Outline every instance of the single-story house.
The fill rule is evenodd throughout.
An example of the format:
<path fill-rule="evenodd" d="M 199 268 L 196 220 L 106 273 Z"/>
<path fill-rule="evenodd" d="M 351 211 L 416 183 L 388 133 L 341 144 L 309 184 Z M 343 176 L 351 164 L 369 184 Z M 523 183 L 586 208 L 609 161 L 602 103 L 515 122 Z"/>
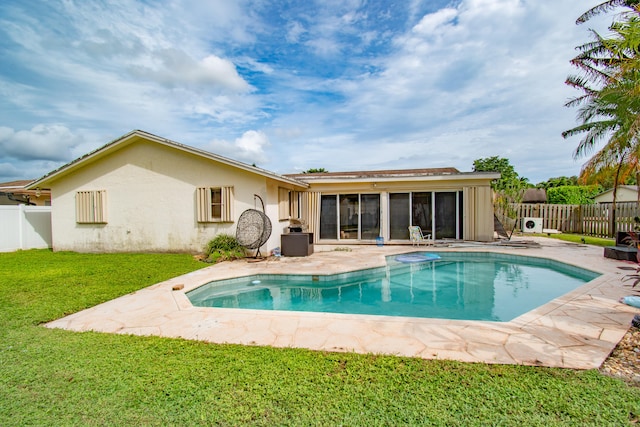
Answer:
<path fill-rule="evenodd" d="M 625 202 L 638 202 L 638 194 L 639 188 L 638 186 L 624 185 L 620 185 L 617 187 L 616 198 L 616 203 Z M 594 197 L 594 201 L 597 203 L 613 203 L 613 189 L 609 189 L 601 193 Z"/>
<path fill-rule="evenodd" d="M 135 130 L 51 172 L 30 184 L 28 188 L 35 191 L 46 189 L 51 190 L 53 249 L 86 252 L 170 251 L 198 252 L 214 237 L 221 233 L 235 235 L 239 216 L 248 209 L 264 210 L 272 225 L 272 234 L 262 248 L 262 254 L 281 245 L 281 234 L 288 233 L 291 219 L 300 219 L 314 236 L 314 244 L 374 243 L 379 236 L 389 243 L 409 243 L 408 225 L 419 225 L 437 238 L 489 241 L 493 240 L 493 208 L 490 182 L 500 176 L 492 172 L 460 172 L 453 168 L 281 175 L 141 131 Z"/>
<path fill-rule="evenodd" d="M 51 202 L 50 192 L 47 190 L 28 190 L 27 187 L 33 180 L 18 180 L 8 182 L 0 183 L 0 205 L 16 205 L 23 204 L 37 206 L 50 206 Z"/>

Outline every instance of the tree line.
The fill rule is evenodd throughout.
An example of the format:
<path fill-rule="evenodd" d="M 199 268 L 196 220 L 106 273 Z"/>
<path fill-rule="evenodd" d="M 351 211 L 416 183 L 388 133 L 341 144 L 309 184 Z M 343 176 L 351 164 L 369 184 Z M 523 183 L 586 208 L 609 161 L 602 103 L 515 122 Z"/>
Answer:
<path fill-rule="evenodd" d="M 519 175 L 508 159 L 496 156 L 478 159 L 473 162 L 473 170 L 499 172 L 502 178 L 493 181 L 491 185 L 498 197 L 498 201 L 504 204 L 521 202 L 524 191 L 530 188 L 545 189 L 548 203 L 557 204 L 589 204 L 594 203 L 594 197 L 606 189 L 602 185 L 596 184 L 583 185 L 578 176 L 565 177 L 565 176 L 550 178 L 546 181 L 534 185 L 526 178 Z"/>

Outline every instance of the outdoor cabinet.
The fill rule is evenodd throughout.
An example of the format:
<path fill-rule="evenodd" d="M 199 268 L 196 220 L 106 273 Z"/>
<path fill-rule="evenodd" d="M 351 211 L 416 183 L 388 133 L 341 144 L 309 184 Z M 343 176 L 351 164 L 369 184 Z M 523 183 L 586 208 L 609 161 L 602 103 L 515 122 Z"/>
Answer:
<path fill-rule="evenodd" d="M 313 245 L 313 233 L 307 233 L 295 232 L 281 235 L 281 254 L 284 256 L 307 256 L 312 254 L 314 250 Z"/>

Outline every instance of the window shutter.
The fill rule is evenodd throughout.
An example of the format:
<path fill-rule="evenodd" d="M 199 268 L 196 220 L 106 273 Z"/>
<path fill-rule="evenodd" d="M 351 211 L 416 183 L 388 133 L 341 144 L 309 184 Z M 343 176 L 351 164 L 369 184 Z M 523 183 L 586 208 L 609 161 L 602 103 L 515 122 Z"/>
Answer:
<path fill-rule="evenodd" d="M 106 223 L 106 190 L 97 190 L 95 191 L 78 191 L 76 194 L 76 222 L 81 223 Z"/>
<path fill-rule="evenodd" d="M 290 217 L 295 218 L 299 218 L 300 216 L 299 202 L 300 196 L 300 192 L 295 191 L 291 191 L 290 194 L 290 198 L 289 213 Z"/>
<path fill-rule="evenodd" d="M 288 220 L 290 217 L 290 200 L 289 198 L 290 190 L 283 188 L 278 187 L 278 200 L 279 220 Z"/>
<path fill-rule="evenodd" d="M 196 200 L 197 212 L 197 222 L 212 222 L 210 204 L 211 206 L 211 197 L 210 188 L 206 187 L 198 187 L 196 193 L 197 202 Z"/>
<path fill-rule="evenodd" d="M 229 186 L 226 187 L 222 187 L 222 197 L 221 222 L 233 222 L 233 204 L 234 200 L 233 195 L 233 187 Z"/>

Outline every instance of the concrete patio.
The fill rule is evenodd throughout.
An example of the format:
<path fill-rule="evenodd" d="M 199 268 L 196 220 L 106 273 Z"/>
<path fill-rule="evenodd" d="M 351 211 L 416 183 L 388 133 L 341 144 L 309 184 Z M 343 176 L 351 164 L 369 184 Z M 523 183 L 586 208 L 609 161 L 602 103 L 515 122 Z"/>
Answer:
<path fill-rule="evenodd" d="M 303 258 L 285 257 L 258 262 L 247 260 L 221 263 L 163 282 L 49 323 L 46 327 L 85 331 L 171 337 L 219 343 L 304 348 L 315 350 L 399 355 L 429 359 L 445 359 L 473 362 L 531 365 L 580 369 L 598 368 L 625 334 L 634 315 L 640 310 L 617 302 L 620 297 L 631 294 L 630 283 L 621 281 L 626 272 L 617 268 L 630 263 L 604 258 L 602 247 L 574 244 L 552 239 L 526 237 L 512 240 L 539 244 L 526 247 L 468 244 L 453 244 L 447 247 L 428 248 L 437 251 L 486 251 L 549 258 L 602 273 L 600 277 L 571 292 L 509 322 L 468 321 L 379 316 L 271 311 L 193 307 L 184 293 L 210 281 L 254 274 L 333 274 L 385 265 L 385 256 L 417 250 L 409 246 L 350 246 L 349 251 L 330 246 L 316 246 L 316 254 Z"/>

